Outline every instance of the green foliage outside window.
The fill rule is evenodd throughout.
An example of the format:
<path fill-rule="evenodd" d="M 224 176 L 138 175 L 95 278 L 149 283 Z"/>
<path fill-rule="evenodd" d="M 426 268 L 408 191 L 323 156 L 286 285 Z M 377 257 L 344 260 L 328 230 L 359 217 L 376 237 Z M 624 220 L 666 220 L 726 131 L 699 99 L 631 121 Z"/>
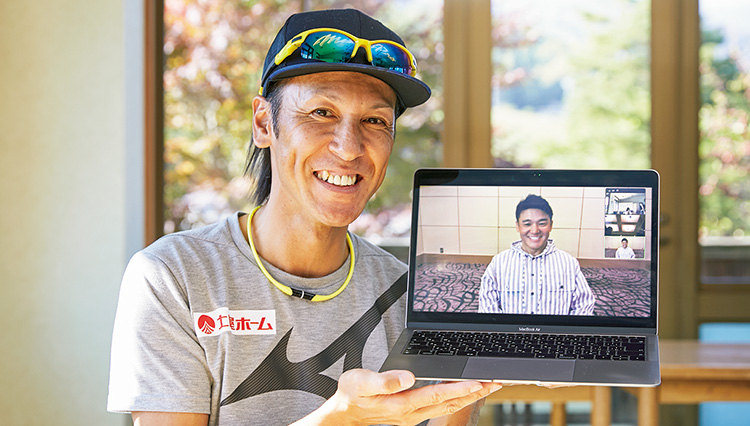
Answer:
<path fill-rule="evenodd" d="M 246 2 L 238 1 L 166 0 L 165 5 L 165 33 L 164 48 L 166 61 L 164 74 L 165 134 L 165 232 L 187 229 L 209 223 L 244 206 L 248 185 L 242 177 L 246 153 L 251 133 L 251 102 L 257 91 L 264 54 L 277 30 L 294 8 L 284 1 Z"/>
<path fill-rule="evenodd" d="M 513 24 L 522 32 L 515 44 L 496 44 L 493 53 L 494 69 L 493 134 L 492 152 L 497 166 L 514 167 L 625 169 L 646 168 L 650 166 L 650 2 L 642 0 L 608 0 L 600 2 L 570 0 L 552 3 L 539 0 L 516 2 L 496 0 L 495 26 Z"/>
<path fill-rule="evenodd" d="M 735 51 L 727 57 L 717 57 L 716 49 L 725 40 L 718 31 L 704 31 L 700 54 L 701 88 L 701 107 L 700 114 L 701 138 L 699 148 L 700 160 L 700 201 L 701 205 L 700 232 L 702 237 L 750 237 L 750 140 L 750 131 L 748 125 L 750 118 L 750 73 L 741 67 L 741 59 Z M 750 64 L 750 58 L 744 58 L 745 62 Z"/>

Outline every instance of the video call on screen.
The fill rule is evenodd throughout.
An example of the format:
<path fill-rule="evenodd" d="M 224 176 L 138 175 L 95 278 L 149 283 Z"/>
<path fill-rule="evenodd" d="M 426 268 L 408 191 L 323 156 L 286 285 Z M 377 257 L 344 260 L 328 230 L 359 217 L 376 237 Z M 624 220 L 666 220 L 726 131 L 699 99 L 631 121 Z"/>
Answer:
<path fill-rule="evenodd" d="M 416 255 L 413 310 L 425 312 L 479 313 L 479 293 L 482 277 L 493 257 L 521 239 L 517 229 L 515 213 L 518 203 L 530 194 L 538 195 L 548 202 L 553 212 L 549 237 L 556 248 L 569 254 L 577 260 L 587 283 L 595 297 L 593 316 L 648 317 L 651 311 L 651 245 L 652 201 L 650 188 L 613 187 L 533 187 L 451 186 L 420 186 L 417 234 L 413 242 Z"/>

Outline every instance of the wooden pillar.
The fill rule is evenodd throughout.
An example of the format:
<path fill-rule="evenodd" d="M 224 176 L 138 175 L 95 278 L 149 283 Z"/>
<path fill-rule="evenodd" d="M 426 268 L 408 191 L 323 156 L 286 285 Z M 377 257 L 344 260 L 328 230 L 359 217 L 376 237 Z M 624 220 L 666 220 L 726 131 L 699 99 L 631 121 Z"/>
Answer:
<path fill-rule="evenodd" d="M 491 48 L 491 2 L 487 0 L 444 0 L 444 107 L 445 117 L 443 139 L 443 165 L 447 167 L 472 167 L 483 168 L 492 167 L 491 148 Z"/>

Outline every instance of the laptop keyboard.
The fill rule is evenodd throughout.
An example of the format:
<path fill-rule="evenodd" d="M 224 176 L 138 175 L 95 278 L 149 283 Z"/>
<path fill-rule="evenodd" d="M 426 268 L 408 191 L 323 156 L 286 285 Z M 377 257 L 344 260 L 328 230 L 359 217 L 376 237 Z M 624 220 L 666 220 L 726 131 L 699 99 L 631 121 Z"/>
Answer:
<path fill-rule="evenodd" d="M 645 361 L 646 338 L 641 336 L 568 335 L 483 332 L 438 331 L 415 331 L 403 354 L 438 355 L 453 355 L 487 357 L 536 358 L 616 360 L 630 360 Z"/>

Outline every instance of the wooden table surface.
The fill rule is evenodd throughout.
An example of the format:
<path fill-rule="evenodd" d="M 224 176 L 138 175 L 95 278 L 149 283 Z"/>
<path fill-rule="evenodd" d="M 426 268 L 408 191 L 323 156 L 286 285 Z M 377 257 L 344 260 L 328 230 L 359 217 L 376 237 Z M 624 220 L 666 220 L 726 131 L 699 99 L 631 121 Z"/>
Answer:
<path fill-rule="evenodd" d="M 660 343 L 660 354 L 662 383 L 659 387 L 641 388 L 627 388 L 627 390 L 638 397 L 638 426 L 659 425 L 659 404 L 693 404 L 712 401 L 750 401 L 750 344 L 712 344 L 686 340 L 676 341 L 663 339 Z M 571 401 L 592 401 L 591 425 L 609 425 L 611 416 L 610 395 L 610 387 L 600 387 L 580 386 L 567 388 L 549 389 L 526 385 L 506 387 L 487 398 L 488 405 L 511 401 L 549 401 L 553 403 L 551 425 L 565 425 L 565 403 Z"/>
<path fill-rule="evenodd" d="M 661 377 L 684 379 L 697 379 L 704 378 L 719 379 L 723 378 L 732 379 L 742 378 L 750 379 L 750 344 L 725 344 L 703 343 L 695 341 L 664 340 L 660 342 Z"/>
<path fill-rule="evenodd" d="M 695 341 L 679 341 L 661 340 L 660 345 L 660 356 L 662 384 L 654 388 L 630 388 L 630 392 L 638 396 L 638 424 L 642 426 L 659 425 L 659 404 L 693 404 L 712 401 L 750 401 L 750 344 L 722 344 L 702 343 Z"/>

